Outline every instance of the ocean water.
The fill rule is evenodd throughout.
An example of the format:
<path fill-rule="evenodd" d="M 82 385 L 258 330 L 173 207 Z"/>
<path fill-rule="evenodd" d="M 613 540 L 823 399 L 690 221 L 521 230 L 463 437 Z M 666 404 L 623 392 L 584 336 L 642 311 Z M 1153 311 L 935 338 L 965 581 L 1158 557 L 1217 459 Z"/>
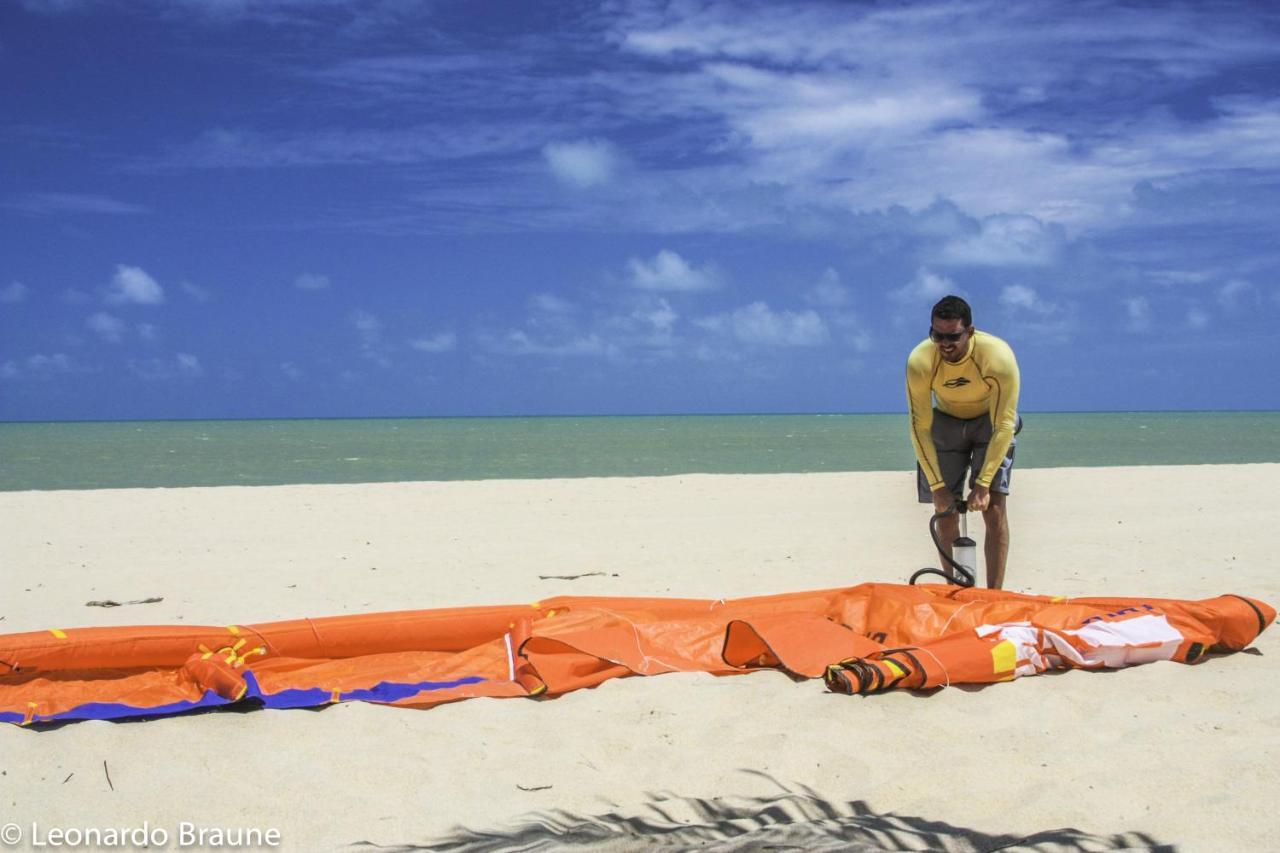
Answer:
<path fill-rule="evenodd" d="M 211 485 L 254 485 L 516 478 L 665 475 L 688 473 L 755 473 L 910 470 L 914 463 L 904 414 L 824 414 L 816 415 L 446 418 L 400 419 L 0 423 L 0 491 Z M 1159 413 L 1026 413 L 1016 453 L 1018 468 L 1211 463 L 1280 462 L 1280 412 L 1167 412 Z"/>

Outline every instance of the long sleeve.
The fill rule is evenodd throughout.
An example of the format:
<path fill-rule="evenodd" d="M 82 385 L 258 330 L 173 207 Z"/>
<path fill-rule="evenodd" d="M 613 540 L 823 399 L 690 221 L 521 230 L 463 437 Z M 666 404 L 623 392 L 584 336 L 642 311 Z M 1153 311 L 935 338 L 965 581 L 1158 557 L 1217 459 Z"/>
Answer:
<path fill-rule="evenodd" d="M 989 487 L 1007 452 L 1013 439 L 1017 420 L 1017 408 L 1020 389 L 1020 372 L 1012 350 L 1004 342 L 997 339 L 987 339 L 978 358 L 983 379 L 990 390 L 990 404 L 989 413 L 993 431 L 982 470 L 975 481 L 982 487 Z"/>
<path fill-rule="evenodd" d="M 931 433 L 933 418 L 933 404 L 931 387 L 932 375 L 931 346 L 928 350 L 917 347 L 908 359 L 906 375 L 906 389 L 911 438 L 916 457 L 931 490 L 936 491 L 945 487 Z"/>

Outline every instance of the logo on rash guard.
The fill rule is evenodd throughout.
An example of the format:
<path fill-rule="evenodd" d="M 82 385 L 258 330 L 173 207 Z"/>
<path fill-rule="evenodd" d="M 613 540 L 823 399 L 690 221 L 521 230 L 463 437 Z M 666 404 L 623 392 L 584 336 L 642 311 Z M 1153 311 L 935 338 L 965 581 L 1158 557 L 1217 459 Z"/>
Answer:
<path fill-rule="evenodd" d="M 951 388 L 957 388 L 965 385 L 970 384 L 970 380 L 964 377 L 959 377 L 947 381 L 943 383 L 944 387 Z"/>

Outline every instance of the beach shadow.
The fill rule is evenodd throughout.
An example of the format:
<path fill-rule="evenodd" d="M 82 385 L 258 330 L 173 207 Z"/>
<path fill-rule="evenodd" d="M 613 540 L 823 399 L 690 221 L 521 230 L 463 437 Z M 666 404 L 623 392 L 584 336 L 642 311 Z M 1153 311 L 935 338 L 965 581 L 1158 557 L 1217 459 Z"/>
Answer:
<path fill-rule="evenodd" d="M 639 809 L 617 809 L 598 815 L 575 814 L 556 808 L 529 813 L 506 827 L 489 829 L 456 828 L 446 836 L 417 842 L 384 844 L 363 841 L 352 844 L 349 849 L 399 851 L 456 851 L 464 853 L 582 849 L 618 851 L 647 850 L 755 851 L 759 850 L 850 851 L 944 851 L 948 853 L 992 853 L 996 851 L 1034 851 L 1038 853 L 1083 853 L 1087 851 L 1175 851 L 1175 847 L 1138 830 L 1104 837 L 1072 828 L 1049 829 L 1026 836 L 994 833 L 913 816 L 877 812 L 865 801 L 834 802 L 803 785 L 789 787 L 759 771 L 745 770 L 778 786 L 778 794 L 756 797 L 691 798 L 668 793 L 654 794 Z"/>

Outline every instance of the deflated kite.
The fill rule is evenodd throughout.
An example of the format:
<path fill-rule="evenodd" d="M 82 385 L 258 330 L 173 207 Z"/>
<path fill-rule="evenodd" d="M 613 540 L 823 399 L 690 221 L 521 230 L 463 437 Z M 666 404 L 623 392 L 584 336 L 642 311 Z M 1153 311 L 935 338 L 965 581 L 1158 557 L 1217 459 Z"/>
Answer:
<path fill-rule="evenodd" d="M 527 605 L 406 611 L 215 627 L 173 626 L 57 629 L 0 636 L 0 721 L 25 725 L 60 721 L 158 716 L 235 704 L 295 709 L 353 700 L 418 708 L 471 697 L 554 696 L 617 677 L 693 671 L 725 675 L 775 668 L 800 678 L 824 678 L 829 689 L 848 694 L 998 682 L 1051 670 L 1115 668 L 1161 660 L 1195 663 L 1208 654 L 1243 650 L 1275 619 L 1275 609 L 1260 601 L 1232 594 L 1199 601 L 1135 598 L 1061 598 L 941 585 L 863 584 L 856 587 L 729 600 L 592 597 L 558 597 Z"/>

